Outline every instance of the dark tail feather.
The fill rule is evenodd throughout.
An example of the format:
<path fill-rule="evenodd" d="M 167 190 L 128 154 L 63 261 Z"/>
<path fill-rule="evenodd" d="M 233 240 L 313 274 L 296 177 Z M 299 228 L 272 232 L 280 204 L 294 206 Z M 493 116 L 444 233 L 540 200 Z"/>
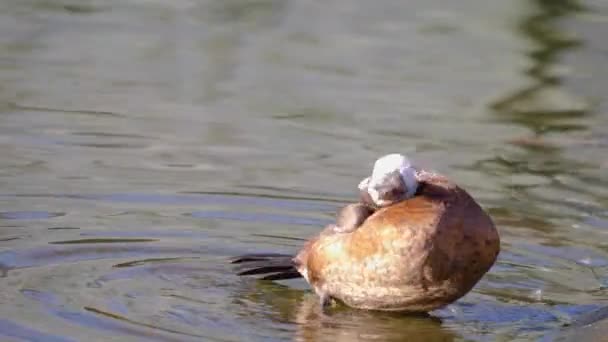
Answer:
<path fill-rule="evenodd" d="M 289 271 L 278 273 L 268 275 L 261 278 L 263 280 L 278 280 L 293 279 L 302 277 L 302 276 L 299 272 L 294 269 L 293 271 Z"/>
<path fill-rule="evenodd" d="M 254 253 L 250 254 L 247 254 L 231 258 L 231 262 L 232 264 L 236 264 L 245 262 L 262 260 L 266 260 L 272 258 L 292 258 L 292 256 L 286 254 L 274 253 Z"/>
<path fill-rule="evenodd" d="M 297 278 L 301 277 L 300 273 L 296 270 L 292 255 L 273 253 L 261 253 L 259 254 L 249 254 L 236 257 L 231 260 L 231 264 L 239 264 L 236 268 L 237 274 L 241 276 L 248 275 L 265 275 L 259 279 L 268 280 L 279 280 Z"/>

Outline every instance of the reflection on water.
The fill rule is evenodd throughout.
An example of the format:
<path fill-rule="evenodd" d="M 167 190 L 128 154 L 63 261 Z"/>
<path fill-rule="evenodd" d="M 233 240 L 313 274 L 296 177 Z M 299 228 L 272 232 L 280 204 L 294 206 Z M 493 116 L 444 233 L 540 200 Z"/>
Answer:
<path fill-rule="evenodd" d="M 429 316 L 408 316 L 396 313 L 389 313 L 369 312 L 341 307 L 333 308 L 328 311 L 322 312 L 318 298 L 314 295 L 272 283 L 259 282 L 254 286 L 246 285 L 235 301 L 240 303 L 245 302 L 263 303 L 266 308 L 263 312 L 252 310 L 247 313 L 251 320 L 260 320 L 265 318 L 278 323 L 295 323 L 294 340 L 299 341 L 342 341 L 365 340 L 402 341 L 404 336 L 414 340 L 437 341 L 450 341 L 458 335 L 448 327 L 442 327 L 442 320 L 438 318 Z"/>
<path fill-rule="evenodd" d="M 579 120 L 589 113 L 589 104 L 570 93 L 562 87 L 558 61 L 565 50 L 576 48 L 582 42 L 556 25 L 560 19 L 576 13 L 583 10 L 577 1 L 565 0 L 553 1 L 537 0 L 532 2 L 537 6 L 537 12 L 521 21 L 521 32 L 534 42 L 535 46 L 528 54 L 533 64 L 524 72 L 531 77 L 531 85 L 518 90 L 514 93 L 496 102 L 493 107 L 505 120 L 525 126 L 535 133 L 537 140 L 540 135 L 556 131 L 563 132 L 574 130 L 583 130 L 587 127 Z M 522 142 L 522 146 L 539 147 L 543 144 L 526 144 Z"/>
<path fill-rule="evenodd" d="M 608 226 L 608 134 L 604 37 L 607 6 L 599 1 L 429 1 L 323 2 L 258 0 L 160 1 L 121 1 L 12 0 L 0 2 L 0 316 L 1 340 L 104 341 L 110 336 L 123 340 L 197 341 L 282 341 L 423 340 L 427 341 L 545 339 L 583 340 L 605 335 L 604 305 L 608 300 L 608 247 L 605 237 Z M 472 292 L 454 304 L 425 316 L 373 313 L 340 307 L 321 313 L 317 299 L 302 280 L 277 283 L 237 278 L 226 259 L 247 252 L 294 253 L 304 240 L 332 220 L 336 209 L 353 198 L 355 187 L 379 154 L 397 151 L 408 153 L 421 165 L 441 170 L 471 192 L 496 220 L 504 245 L 498 263 Z"/>

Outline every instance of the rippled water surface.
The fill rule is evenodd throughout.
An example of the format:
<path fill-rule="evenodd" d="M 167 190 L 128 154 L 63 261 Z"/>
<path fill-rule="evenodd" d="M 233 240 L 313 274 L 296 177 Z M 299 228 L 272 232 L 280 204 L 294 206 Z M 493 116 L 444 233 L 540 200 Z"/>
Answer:
<path fill-rule="evenodd" d="M 578 320 L 606 304 L 608 280 L 608 63 L 608 7 L 604 1 L 548 1 L 306 1 L 288 0 L 140 1 L 0 0 L 0 339 L 8 341 L 104 341 L 108 340 L 211 341 L 386 341 L 517 340 L 588 337 Z M 368 173 L 376 156 L 395 151 L 406 153 L 420 164 L 443 172 L 467 189 L 495 219 L 504 244 L 498 263 L 468 296 L 426 318 L 343 309 L 321 314 L 317 299 L 302 280 L 278 283 L 236 278 L 226 260 L 231 255 L 254 251 L 295 252 L 304 240 L 332 221 L 335 210 L 353 198 L 356 184 Z M 593 332 L 606 337 L 606 323 Z"/>

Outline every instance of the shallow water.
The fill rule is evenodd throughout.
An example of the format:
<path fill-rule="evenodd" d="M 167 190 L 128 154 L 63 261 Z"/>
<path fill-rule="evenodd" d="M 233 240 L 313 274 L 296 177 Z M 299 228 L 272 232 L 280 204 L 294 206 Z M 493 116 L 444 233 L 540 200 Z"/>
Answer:
<path fill-rule="evenodd" d="M 2 340 L 67 341 L 145 340 L 280 341 L 423 340 L 525 340 L 554 335 L 558 328 L 608 303 L 608 156 L 608 72 L 604 37 L 608 31 L 608 7 L 600 1 L 457 1 L 335 1 L 325 2 L 265 0 L 167 1 L 129 1 L 5 0 L 0 2 L 0 335 Z M 320 313 L 317 300 L 302 281 L 275 283 L 236 278 L 226 260 L 231 255 L 256 251 L 292 252 L 331 219 L 336 209 L 353 198 L 355 186 L 379 155 L 395 151 L 405 152 L 421 165 L 442 171 L 469 191 L 491 214 L 500 230 L 504 248 L 496 265 L 468 296 L 426 318 L 340 309 L 330 315 Z"/>

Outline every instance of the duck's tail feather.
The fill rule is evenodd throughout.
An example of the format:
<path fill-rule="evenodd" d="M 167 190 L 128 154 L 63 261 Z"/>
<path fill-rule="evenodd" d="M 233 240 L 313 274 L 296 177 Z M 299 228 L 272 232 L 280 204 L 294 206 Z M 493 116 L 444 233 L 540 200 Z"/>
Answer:
<path fill-rule="evenodd" d="M 268 280 L 279 280 L 297 278 L 301 277 L 300 273 L 296 270 L 294 261 L 292 255 L 273 253 L 261 253 L 257 254 L 248 254 L 235 257 L 231 261 L 232 264 L 239 264 L 236 268 L 238 276 L 253 275 L 264 275 L 259 279 Z"/>

